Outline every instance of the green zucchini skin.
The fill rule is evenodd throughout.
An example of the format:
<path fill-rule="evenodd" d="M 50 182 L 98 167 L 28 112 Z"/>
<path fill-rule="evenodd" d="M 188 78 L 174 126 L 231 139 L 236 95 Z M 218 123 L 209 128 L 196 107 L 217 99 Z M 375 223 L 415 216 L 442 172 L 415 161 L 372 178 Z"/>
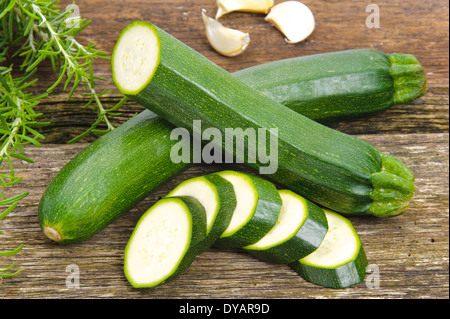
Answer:
<path fill-rule="evenodd" d="M 385 164 L 385 156 L 372 145 L 360 139 L 331 129 L 311 120 L 276 102 L 237 79 L 227 72 L 159 28 L 145 22 L 137 21 L 126 27 L 119 38 L 118 43 L 127 30 L 135 25 L 145 25 L 155 33 L 160 43 L 160 55 L 157 66 L 148 82 L 137 94 L 129 95 L 132 99 L 161 116 L 176 126 L 186 128 L 192 132 L 195 128 L 193 124 L 195 120 L 202 119 L 202 127 L 213 127 L 219 129 L 224 136 L 226 128 L 278 129 L 278 171 L 267 176 L 276 182 L 314 202 L 342 213 L 351 214 L 365 214 L 369 212 L 375 215 L 380 211 L 383 216 L 391 216 L 403 213 L 406 208 L 386 209 L 390 204 L 389 199 L 374 200 L 371 193 L 376 191 L 371 181 L 372 175 L 382 172 L 393 174 Z M 400 192 L 403 202 L 409 202 L 414 192 L 413 174 L 409 171 L 408 178 L 398 177 L 407 186 L 394 190 Z M 400 160 L 395 161 L 396 171 L 410 170 Z M 253 169 L 260 169 L 260 163 L 247 163 Z M 114 78 L 117 88 L 122 89 Z M 240 158 L 244 163 L 247 158 Z M 224 142 L 221 147 L 227 148 Z"/>
<path fill-rule="evenodd" d="M 173 143 L 169 143 L 170 130 L 166 122 L 162 120 L 150 111 L 144 111 L 109 133 L 95 141 L 66 164 L 53 180 L 41 198 L 38 209 L 38 217 L 40 225 L 46 235 L 51 239 L 60 243 L 70 243 L 82 241 L 90 237 L 108 225 L 113 220 L 130 209 L 167 180 L 187 169 L 191 165 L 183 163 L 177 164 L 170 161 L 170 153 Z"/>
<path fill-rule="evenodd" d="M 207 175 L 190 179 L 180 184 L 188 183 L 193 180 L 201 178 L 213 188 L 217 197 L 218 209 L 214 221 L 203 242 L 203 250 L 207 249 L 217 241 L 228 226 L 231 220 L 236 204 L 236 198 L 233 186 L 231 183 L 219 175 L 215 174 L 209 174 Z M 176 188 L 168 194 L 167 197 L 171 197 L 176 190 Z"/>
<path fill-rule="evenodd" d="M 338 265 L 333 266 L 329 265 L 328 266 L 313 264 L 304 261 L 306 259 L 300 259 L 289 264 L 290 267 L 304 279 L 315 284 L 330 288 L 345 288 L 362 282 L 365 278 L 368 265 L 368 261 L 359 236 L 350 221 L 343 216 L 335 213 L 335 212 L 324 209 L 327 218 L 334 216 L 344 223 L 346 226 L 352 233 L 353 238 L 357 244 L 357 250 L 352 258 Z M 332 231 L 334 227 L 340 227 L 335 223 L 329 220 L 329 231 Z M 328 246 L 328 250 L 334 248 Z M 346 242 L 341 244 L 346 244 Z"/>
<path fill-rule="evenodd" d="M 173 164 L 166 155 L 176 142 L 167 138 L 175 126 L 146 110 L 94 142 L 66 165 L 52 182 L 43 196 L 39 208 L 39 219 L 41 227 L 51 239 L 64 243 L 83 241 L 101 230 L 113 220 L 128 210 L 167 180 L 190 167 L 188 163 Z M 272 62 L 233 73 L 237 78 L 281 103 L 287 103 L 292 109 L 316 120 L 326 121 L 336 117 L 359 115 L 380 110 L 393 98 L 386 98 L 375 90 L 372 96 L 360 93 L 361 89 L 357 82 L 351 81 L 366 76 L 372 77 L 372 68 L 384 69 L 383 53 L 367 50 L 352 50 Z M 395 103 L 406 103 L 425 92 L 426 88 L 426 80 L 423 69 L 413 56 L 397 54 L 390 54 L 391 70 L 394 79 L 398 79 L 397 84 Z M 334 68 L 335 64 L 342 71 L 349 63 L 343 63 L 338 57 L 349 61 L 359 54 L 363 56 L 355 61 L 365 61 L 373 55 L 379 63 L 358 64 L 357 77 L 353 76 L 345 81 L 348 96 L 337 99 L 338 84 L 331 85 L 338 72 Z M 327 78 L 325 72 L 310 74 L 308 79 L 301 75 L 313 61 L 333 65 L 334 75 Z M 116 181 L 101 184 L 102 193 L 90 197 L 86 184 L 95 188 L 99 180 L 106 180 L 115 175 Z M 316 87 L 319 80 L 322 86 L 328 84 L 326 92 L 302 95 L 303 87 Z M 333 108 L 324 101 L 333 101 L 343 108 Z M 132 153 L 138 154 L 145 163 L 126 155 Z M 76 172 L 85 172 L 83 180 L 77 179 Z M 293 70 L 291 72 L 278 72 L 277 68 Z M 312 110 L 306 104 L 306 100 L 317 108 Z M 358 100 L 367 100 L 363 108 Z M 163 174 L 155 174 L 155 170 L 162 170 Z M 334 63 L 326 62 L 328 56 Z M 356 106 L 349 104 L 352 100 Z M 283 78 L 286 83 L 283 89 Z M 389 84 L 383 86 L 391 88 Z M 363 82 L 371 80 L 366 78 Z"/>
<path fill-rule="evenodd" d="M 139 220 L 135 228 L 125 249 L 124 273 L 132 286 L 136 288 L 144 288 L 153 287 L 167 282 L 177 277 L 189 268 L 196 256 L 204 251 L 204 242 L 206 238 L 206 215 L 204 207 L 200 204 L 198 200 L 193 197 L 187 196 L 179 196 L 177 197 L 164 198 L 160 200 L 147 210 Z M 169 276 L 159 283 L 151 285 L 142 285 L 134 283 L 130 278 L 130 277 L 127 265 L 128 263 L 127 254 L 130 243 L 141 222 L 152 210 L 156 205 L 160 205 L 168 201 L 176 201 L 185 207 L 190 216 L 191 232 L 189 245 L 177 267 Z"/>
<path fill-rule="evenodd" d="M 318 268 L 296 262 L 290 264 L 290 267 L 300 275 L 305 280 L 324 287 L 337 289 L 346 288 L 360 283 L 365 279 L 368 263 L 364 248 L 361 246 L 356 259 L 350 263 L 343 265 L 336 269 Z"/>
<path fill-rule="evenodd" d="M 252 216 L 248 222 L 241 228 L 229 236 L 225 237 L 221 237 L 216 240 L 213 246 L 226 249 L 239 248 L 250 245 L 258 241 L 267 234 L 277 221 L 279 213 L 282 207 L 282 200 L 274 184 L 266 180 L 259 177 L 241 172 L 232 172 L 235 174 L 239 174 L 250 179 L 258 195 L 258 199 Z M 219 175 L 222 173 L 226 173 L 227 171 L 217 173 L 213 173 Z"/>
<path fill-rule="evenodd" d="M 249 253 L 261 260 L 273 263 L 286 264 L 292 263 L 310 254 L 318 248 L 326 234 L 328 230 L 328 225 L 326 217 L 322 209 L 313 203 L 305 199 L 308 215 L 305 221 L 294 235 L 285 241 L 275 246 L 265 249 L 249 249 L 249 247 L 244 247 Z M 281 190 L 285 192 L 289 192 L 291 191 Z"/>
<path fill-rule="evenodd" d="M 426 88 L 426 81 L 425 72 L 415 57 L 408 55 L 395 54 L 389 55 L 379 51 L 364 49 L 351 50 L 318 54 L 302 57 L 297 57 L 258 65 L 233 73 L 237 78 L 276 101 L 307 117 L 321 122 L 325 122 L 340 118 L 350 118 L 382 111 L 396 104 L 409 102 L 414 99 L 425 94 Z M 410 84 L 406 85 L 401 72 L 409 74 Z"/>

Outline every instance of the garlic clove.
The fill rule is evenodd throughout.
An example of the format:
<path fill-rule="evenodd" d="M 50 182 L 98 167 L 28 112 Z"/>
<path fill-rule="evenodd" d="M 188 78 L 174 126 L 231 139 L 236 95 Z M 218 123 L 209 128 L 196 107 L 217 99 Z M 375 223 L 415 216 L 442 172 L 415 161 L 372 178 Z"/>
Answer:
<path fill-rule="evenodd" d="M 244 52 L 248 46 L 250 41 L 250 37 L 248 33 L 241 32 L 241 31 L 225 27 L 225 26 L 218 21 L 206 15 L 206 11 L 204 8 L 202 11 L 202 17 L 205 25 L 206 33 L 207 38 L 212 47 L 219 53 L 225 56 L 232 57 L 236 56 Z"/>
<path fill-rule="evenodd" d="M 313 31 L 315 27 L 315 21 L 314 16 L 310 9 L 305 5 L 297 1 L 285 1 L 274 6 L 266 17 L 265 20 L 273 24 L 278 30 L 284 34 L 288 43 L 298 43 L 306 39 Z"/>
<path fill-rule="evenodd" d="M 217 4 L 218 8 L 215 19 L 219 19 L 222 16 L 228 13 L 235 11 L 254 12 L 267 14 L 272 6 L 274 5 L 274 0 L 217 0 Z"/>

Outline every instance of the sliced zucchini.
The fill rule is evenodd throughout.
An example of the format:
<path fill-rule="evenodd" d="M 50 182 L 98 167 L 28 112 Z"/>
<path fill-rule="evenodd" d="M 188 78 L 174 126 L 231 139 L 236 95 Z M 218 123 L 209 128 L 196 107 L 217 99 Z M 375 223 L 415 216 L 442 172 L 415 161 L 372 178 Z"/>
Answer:
<path fill-rule="evenodd" d="M 215 173 L 227 180 L 233 185 L 236 197 L 236 207 L 229 225 L 216 242 L 214 246 L 222 248 L 239 248 L 250 245 L 258 241 L 267 234 L 276 223 L 282 206 L 281 198 L 275 186 L 271 183 L 259 177 L 241 172 L 229 171 Z"/>
<path fill-rule="evenodd" d="M 316 205 L 291 191 L 287 190 L 280 190 L 279 193 L 282 199 L 283 205 L 276 224 L 263 238 L 254 244 L 244 247 L 247 250 L 253 255 L 262 260 L 270 262 L 287 264 L 298 260 L 310 254 L 317 249 L 322 242 L 328 230 L 328 226 L 326 217 L 322 209 Z"/>
<path fill-rule="evenodd" d="M 307 281 L 326 287 L 333 288 L 345 288 L 359 283 L 364 280 L 368 263 L 365 253 L 358 235 L 350 221 L 346 218 L 330 210 L 324 209 L 328 224 L 329 229 L 322 243 L 316 251 L 301 259 L 290 264 L 291 268 Z"/>
<path fill-rule="evenodd" d="M 126 246 L 124 260 L 124 271 L 126 277 L 134 288 L 154 287 L 179 275 L 189 267 L 197 254 L 201 252 L 206 235 L 206 211 L 196 198 L 186 196 L 162 198 L 146 212 L 139 220 Z"/>
<path fill-rule="evenodd" d="M 167 195 L 168 197 L 179 196 L 191 196 L 197 199 L 204 207 L 206 212 L 207 226 L 207 237 L 204 242 L 205 250 L 209 247 L 219 238 L 229 225 L 236 206 L 236 198 L 233 186 L 229 181 L 216 174 L 211 174 L 203 176 L 195 177 L 181 183 Z"/>

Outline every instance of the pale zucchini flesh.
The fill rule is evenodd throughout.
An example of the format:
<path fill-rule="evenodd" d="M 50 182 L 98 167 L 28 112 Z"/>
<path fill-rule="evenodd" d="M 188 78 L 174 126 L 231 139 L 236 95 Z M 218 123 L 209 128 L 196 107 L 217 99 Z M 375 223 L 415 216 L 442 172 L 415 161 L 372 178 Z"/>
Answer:
<path fill-rule="evenodd" d="M 253 217 L 258 199 L 258 194 L 250 177 L 244 174 L 237 174 L 231 171 L 226 171 L 217 174 L 231 183 L 235 191 L 235 195 L 237 199 L 237 204 L 234 211 L 229 225 L 221 236 L 222 238 L 231 236 L 244 226 Z"/>
<path fill-rule="evenodd" d="M 262 260 L 271 262 L 288 264 L 306 256 L 310 254 L 317 249 L 322 242 L 328 230 L 328 224 L 324 213 L 322 209 L 300 196 L 288 190 L 280 190 L 279 192 L 283 205 L 279 217 L 275 226 L 259 241 L 243 248 Z"/>
<path fill-rule="evenodd" d="M 218 210 L 220 205 L 218 195 L 215 191 L 213 186 L 208 183 L 203 177 L 198 177 L 189 180 L 179 185 L 167 195 L 167 197 L 186 196 L 191 196 L 196 198 L 204 207 L 206 212 L 207 222 L 207 233 L 209 232 L 212 226 L 217 215 Z"/>
<path fill-rule="evenodd" d="M 313 252 L 309 255 L 289 265 L 302 277 L 308 281 L 325 287 L 336 288 L 345 288 L 359 283 L 364 280 L 368 263 L 360 238 L 350 221 L 346 218 L 325 208 L 325 212 L 329 227 L 328 231 L 321 245 Z"/>
<path fill-rule="evenodd" d="M 124 271 L 128 280 L 134 288 L 154 287 L 173 278 L 188 268 L 197 254 L 201 252 L 201 244 L 206 236 L 206 214 L 204 208 L 194 197 L 173 197 L 162 199 L 150 208 L 139 220 L 125 248 Z"/>
<path fill-rule="evenodd" d="M 326 214 L 329 225 L 329 230 L 323 242 L 316 251 L 302 259 L 303 264 L 325 268 L 336 268 L 345 264 L 355 259 L 359 250 L 361 244 L 356 232 L 348 220 L 341 217 L 340 215 L 327 211 Z"/>
<path fill-rule="evenodd" d="M 210 174 L 208 175 L 195 177 L 187 180 L 181 183 L 170 192 L 166 197 L 189 196 L 196 198 L 202 205 L 205 209 L 207 222 L 207 229 L 206 231 L 207 237 L 204 244 L 204 249 L 209 248 L 223 233 L 229 225 L 236 207 L 236 195 L 232 184 L 227 180 L 216 174 Z"/>
<path fill-rule="evenodd" d="M 214 174 L 216 174 L 226 179 L 233 185 L 236 197 L 236 205 L 229 225 L 220 237 L 214 244 L 216 247 L 227 248 L 240 248 L 255 243 L 267 234 L 277 221 L 282 205 L 281 199 L 275 186 L 271 183 L 261 178 L 247 173 L 232 171 L 222 171 Z"/>
<path fill-rule="evenodd" d="M 113 79 L 121 84 L 121 90 L 127 94 L 135 94 L 141 90 L 149 80 L 149 74 L 153 74 L 159 62 L 159 40 L 149 28 L 144 24 L 139 25 L 135 25 L 127 31 L 127 35 L 114 50 L 113 57 Z"/>
<path fill-rule="evenodd" d="M 276 225 L 261 239 L 257 242 L 244 248 L 258 250 L 270 248 L 288 239 L 296 234 L 305 221 L 308 215 L 306 201 L 297 200 L 285 192 L 279 192 L 283 203 Z"/>

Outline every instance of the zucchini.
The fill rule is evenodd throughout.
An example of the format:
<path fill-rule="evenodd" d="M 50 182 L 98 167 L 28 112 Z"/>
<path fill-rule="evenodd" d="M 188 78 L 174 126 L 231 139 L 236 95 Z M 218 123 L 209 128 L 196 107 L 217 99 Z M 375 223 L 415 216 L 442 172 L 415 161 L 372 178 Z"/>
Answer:
<path fill-rule="evenodd" d="M 378 51 L 363 49 L 318 54 L 282 60 L 254 66 L 234 73 L 236 77 L 274 100 L 279 102 L 305 116 L 321 122 L 325 122 L 339 118 L 349 118 L 382 111 L 396 104 L 407 103 L 425 94 L 427 86 L 425 72 L 415 57 L 408 54 L 388 54 Z"/>
<path fill-rule="evenodd" d="M 38 209 L 38 215 L 40 226 L 47 237 L 59 243 L 68 243 L 79 242 L 90 237 L 108 225 L 116 218 L 133 207 L 164 182 L 188 168 L 189 164 L 168 161 L 173 143 L 169 142 L 170 129 L 166 122 L 162 120 L 150 111 L 144 111 L 126 122 L 118 128 L 101 137 L 81 152 L 65 165 L 48 186 L 40 201 Z"/>
<path fill-rule="evenodd" d="M 190 196 L 195 198 L 205 207 L 207 222 L 207 236 L 204 242 L 204 248 L 207 249 L 219 238 L 229 225 L 236 206 L 236 198 L 233 186 L 229 181 L 216 174 L 210 174 L 203 176 L 195 177 L 181 183 L 170 192 L 166 197 L 181 196 Z"/>
<path fill-rule="evenodd" d="M 308 281 L 325 287 L 334 288 L 345 288 L 359 283 L 364 280 L 368 263 L 360 238 L 349 220 L 341 215 L 324 208 L 324 210 L 328 223 L 329 229 L 322 243 L 316 251 L 301 259 L 290 264 L 290 267 L 298 273 L 303 278 Z"/>
<path fill-rule="evenodd" d="M 186 196 L 162 198 L 146 212 L 139 220 L 126 246 L 124 257 L 124 271 L 126 277 L 133 287 L 137 288 L 157 286 L 174 278 L 186 270 L 203 248 L 203 242 L 206 237 L 206 215 L 204 207 L 193 197 Z"/>
<path fill-rule="evenodd" d="M 275 186 L 270 182 L 256 176 L 249 174 L 229 170 L 216 173 L 218 175 L 229 181 L 233 186 L 236 198 L 236 205 L 230 222 L 228 226 L 214 244 L 215 247 L 224 248 L 239 248 L 250 245 L 258 241 L 268 233 L 276 223 L 282 207 L 282 200 Z"/>
<path fill-rule="evenodd" d="M 154 25 L 136 20 L 122 31 L 113 51 L 112 62 L 113 80 L 120 91 L 145 107 L 153 111 L 174 125 L 186 128 L 195 134 L 202 134 L 196 130 L 195 120 L 201 120 L 203 127 L 217 128 L 224 136 L 227 128 L 236 129 L 264 129 L 270 132 L 271 127 L 278 129 L 278 170 L 267 177 L 319 204 L 347 214 L 371 214 L 377 216 L 394 216 L 403 213 L 407 208 L 415 190 L 413 174 L 405 164 L 393 157 L 382 153 L 372 145 L 360 139 L 331 129 L 309 119 L 278 103 L 247 85 Z M 261 169 L 262 163 L 253 163 L 233 150 L 227 149 L 223 142 L 222 147 L 238 156 L 236 160 L 244 162 L 254 169 Z"/>
<path fill-rule="evenodd" d="M 168 138 L 174 126 L 146 109 L 141 113 L 107 134 L 96 140 L 66 165 L 58 174 L 49 186 L 42 197 L 38 212 L 41 227 L 46 235 L 51 239 L 61 243 L 78 242 L 90 237 L 102 229 L 113 220 L 131 208 L 164 182 L 190 167 L 190 163 L 174 163 L 169 160 L 172 147 L 176 142 Z M 337 116 L 358 115 L 382 109 L 391 98 L 379 98 L 385 86 L 390 93 L 393 82 L 395 91 L 394 103 L 406 102 L 425 91 L 426 83 L 423 70 L 413 56 L 396 54 L 388 56 L 390 63 L 389 73 L 394 77 L 373 77 L 374 71 L 379 66 L 379 75 L 387 66 L 380 62 L 384 53 L 367 50 L 352 50 L 341 52 L 324 54 L 267 63 L 260 67 L 256 66 L 234 73 L 237 78 L 281 103 L 285 103 L 294 110 L 318 120 L 327 120 Z M 387 81 L 380 82 L 378 91 L 374 78 L 383 78 Z M 368 92 L 369 88 L 360 84 L 372 82 L 371 96 Z M 303 91 L 302 87 L 316 88 L 312 91 Z M 307 72 L 311 66 L 317 68 L 311 72 Z M 351 75 L 344 72 L 352 68 Z M 323 65 L 332 66 L 328 71 Z M 358 68 L 353 66 L 353 61 L 357 62 Z M 358 101 L 366 101 L 363 106 Z M 384 196 L 379 196 L 381 204 Z M 333 75 L 327 78 L 327 73 Z M 309 103 L 315 107 L 309 108 Z"/>
<path fill-rule="evenodd" d="M 276 263 L 288 264 L 307 256 L 317 249 L 322 242 L 328 230 L 328 226 L 326 217 L 322 209 L 316 205 L 291 191 L 287 190 L 280 190 L 279 193 L 282 199 L 282 208 L 276 225 L 261 239 L 257 242 L 243 248 L 261 260 Z"/>

